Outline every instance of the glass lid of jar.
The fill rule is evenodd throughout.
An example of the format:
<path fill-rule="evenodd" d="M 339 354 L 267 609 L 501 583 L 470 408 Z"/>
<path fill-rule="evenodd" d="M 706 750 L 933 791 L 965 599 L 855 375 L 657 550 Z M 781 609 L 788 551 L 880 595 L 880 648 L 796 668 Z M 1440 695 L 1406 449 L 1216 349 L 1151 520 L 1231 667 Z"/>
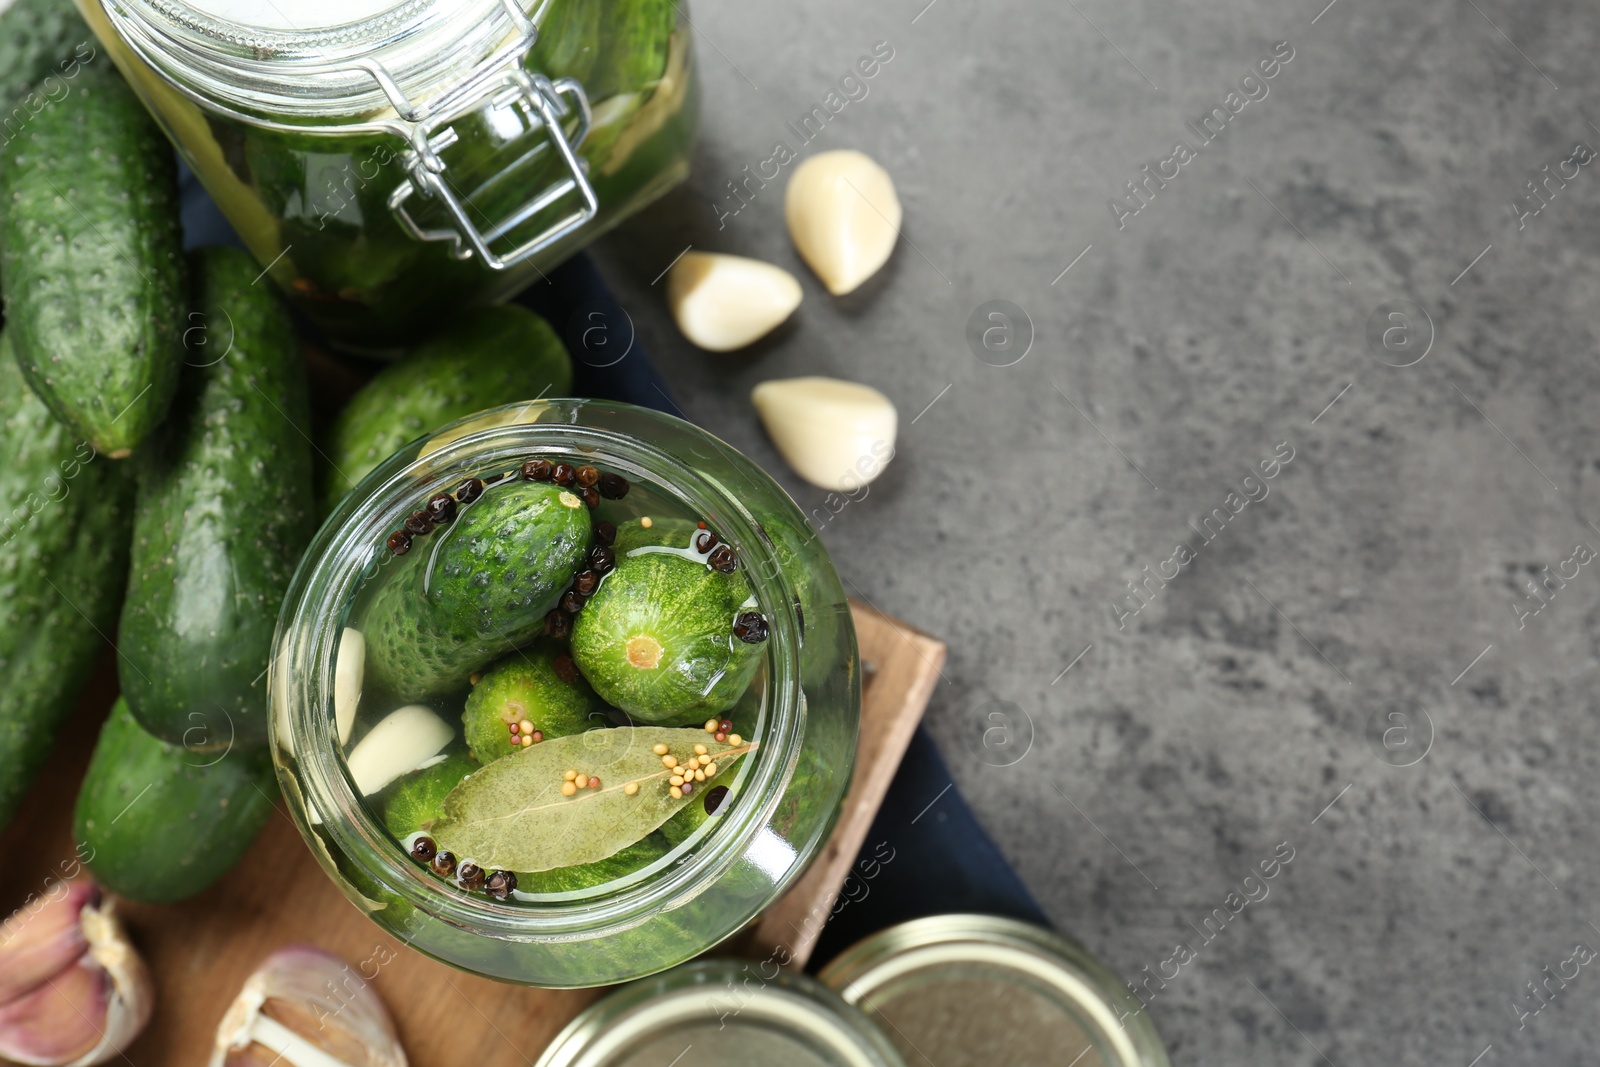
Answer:
<path fill-rule="evenodd" d="M 988 1067 L 999 1052 L 1007 1061 L 1085 1067 L 1170 1067 L 1162 1044 L 1141 1004 L 1112 972 L 1080 947 L 1043 929 L 1011 920 L 979 915 L 943 915 L 912 921 L 878 933 L 849 948 L 822 970 L 819 979 L 880 1026 L 908 1063 L 936 1062 L 942 1067 Z"/>
<path fill-rule="evenodd" d="M 672 1062 L 705 1067 L 745 1067 L 757 1063 L 773 1067 L 906 1067 L 891 1045 L 861 1014 L 816 981 L 781 971 L 775 966 L 724 959 L 692 963 L 628 985 L 590 1007 L 563 1030 L 538 1058 L 534 1067 L 661 1067 Z"/>
<path fill-rule="evenodd" d="M 307 30 L 340 26 L 361 22 L 402 6 L 394 0 L 243 0 L 192 0 L 193 9 L 222 23 L 276 30 Z"/>

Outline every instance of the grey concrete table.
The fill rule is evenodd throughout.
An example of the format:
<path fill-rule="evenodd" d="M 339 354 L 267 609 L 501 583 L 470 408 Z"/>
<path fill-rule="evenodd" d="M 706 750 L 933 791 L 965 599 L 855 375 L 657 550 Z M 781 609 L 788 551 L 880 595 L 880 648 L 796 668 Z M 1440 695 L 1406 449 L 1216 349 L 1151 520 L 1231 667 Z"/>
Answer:
<path fill-rule="evenodd" d="M 1166 2 L 909 0 L 780 4 L 701 0 L 693 10 L 706 91 L 703 139 L 691 182 L 605 244 L 601 261 L 694 418 L 763 462 L 809 509 L 856 594 L 949 639 L 953 651 L 928 719 L 966 793 L 1053 918 L 1139 988 L 1179 1064 L 1594 1063 L 1600 944 L 1596 684 L 1600 679 L 1600 459 L 1597 232 L 1600 9 L 1583 3 Z M 851 299 L 832 300 L 793 254 L 782 224 L 783 175 L 735 200 L 727 184 L 758 171 L 780 142 L 798 152 L 860 147 L 888 166 L 905 205 L 904 238 L 884 275 Z M 902 412 L 898 458 L 864 498 L 833 506 L 783 468 L 747 401 L 756 381 L 812 373 L 858 379 L 886 391 Z M 749 352 L 720 357 L 693 350 L 671 327 L 655 277 L 688 244 L 775 261 L 802 276 L 807 298 L 793 323 Z M 894 53 L 815 134 L 796 132 L 877 41 Z M 990 349 L 968 340 L 972 323 L 1002 326 Z"/>

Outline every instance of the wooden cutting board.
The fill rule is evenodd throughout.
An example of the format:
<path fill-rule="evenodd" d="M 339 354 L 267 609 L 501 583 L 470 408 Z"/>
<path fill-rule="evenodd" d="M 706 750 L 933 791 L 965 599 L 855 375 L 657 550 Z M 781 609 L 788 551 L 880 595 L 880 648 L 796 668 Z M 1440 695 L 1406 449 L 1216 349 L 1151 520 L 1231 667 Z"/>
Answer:
<path fill-rule="evenodd" d="M 558 1030 L 604 991 L 552 991 L 505 985 L 456 971 L 403 946 L 347 902 L 314 861 L 287 815 L 278 811 L 240 865 L 211 888 L 181 905 L 120 904 L 132 937 L 149 963 L 159 989 L 156 1013 L 148 1030 L 116 1062 L 132 1067 L 201 1067 L 208 1059 L 217 1022 L 248 974 L 273 950 L 291 943 L 311 944 L 337 955 L 369 980 L 391 1010 L 413 1067 L 528 1067 Z M 780 943 L 800 967 L 814 946 L 819 924 L 802 919 L 828 915 L 931 694 L 946 652 L 944 644 L 860 603 L 852 603 L 863 661 L 864 699 L 857 770 L 835 833 L 806 875 L 760 919 L 743 943 L 762 956 Z M 114 661 L 107 655 L 46 768 L 10 827 L 0 835 L 0 854 L 8 858 L 0 882 L 0 906 L 6 914 L 74 869 L 70 812 L 99 727 L 116 694 Z"/>

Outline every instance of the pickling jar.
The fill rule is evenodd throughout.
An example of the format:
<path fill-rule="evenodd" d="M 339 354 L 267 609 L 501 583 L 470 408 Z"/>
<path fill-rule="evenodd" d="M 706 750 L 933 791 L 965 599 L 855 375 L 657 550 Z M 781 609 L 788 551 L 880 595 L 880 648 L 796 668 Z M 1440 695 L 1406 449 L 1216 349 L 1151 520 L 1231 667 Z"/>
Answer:
<path fill-rule="evenodd" d="M 347 349 L 390 355 L 453 309 L 506 299 L 686 177 L 696 123 L 697 83 L 686 16 L 672 0 L 80 0 L 79 6 L 115 61 L 264 269 L 334 344 Z"/>

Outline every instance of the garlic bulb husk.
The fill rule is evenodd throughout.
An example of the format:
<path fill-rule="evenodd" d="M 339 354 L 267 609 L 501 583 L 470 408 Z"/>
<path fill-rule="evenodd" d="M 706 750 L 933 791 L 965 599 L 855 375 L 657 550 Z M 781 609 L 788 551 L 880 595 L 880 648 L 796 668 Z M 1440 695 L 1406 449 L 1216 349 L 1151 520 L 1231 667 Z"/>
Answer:
<path fill-rule="evenodd" d="M 885 169 L 860 151 L 837 150 L 814 154 L 796 168 L 786 189 L 785 214 L 791 238 L 799 253 L 835 297 L 855 290 L 887 262 L 897 242 L 903 214 L 892 180 Z"/>
<path fill-rule="evenodd" d="M 0 1004 L 0 1057 L 33 1067 L 91 1067 L 119 1058 L 147 1025 L 154 1005 L 154 990 L 145 964 L 129 942 L 109 902 L 102 902 L 98 888 L 86 879 L 70 883 L 63 896 L 42 901 L 12 917 L 0 931 L 0 974 L 4 975 L 8 998 Z M 35 978 L 36 982 L 19 993 L 18 988 Z"/>
<path fill-rule="evenodd" d="M 337 731 L 340 745 L 347 744 L 352 733 L 363 689 L 364 678 L 365 640 L 362 632 L 347 626 L 342 632 L 336 657 L 334 684 L 334 705 Z"/>
<path fill-rule="evenodd" d="M 422 705 L 407 705 L 391 713 L 368 732 L 349 754 L 347 764 L 350 773 L 363 796 L 373 795 L 402 775 L 418 769 L 444 749 L 454 737 L 454 731 L 432 710 Z"/>
<path fill-rule="evenodd" d="M 219 1024 L 209 1067 L 385 1067 L 406 1067 L 407 1059 L 386 1009 L 366 978 L 337 958 L 308 946 L 291 946 L 273 953 L 246 981 Z"/>
<path fill-rule="evenodd" d="M 798 280 L 782 268 L 750 258 L 714 253 L 685 252 L 672 267 L 667 278 L 667 299 L 672 315 L 685 337 L 701 348 L 717 352 L 736 350 L 755 342 L 785 321 L 801 303 L 802 293 Z"/>
<path fill-rule="evenodd" d="M 894 454 L 898 414 L 892 402 L 882 393 L 866 385 L 830 378 L 814 376 L 764 382 L 754 388 L 751 399 L 776 447 L 797 474 L 820 488 L 848 494 L 854 494 L 881 474 Z"/>

